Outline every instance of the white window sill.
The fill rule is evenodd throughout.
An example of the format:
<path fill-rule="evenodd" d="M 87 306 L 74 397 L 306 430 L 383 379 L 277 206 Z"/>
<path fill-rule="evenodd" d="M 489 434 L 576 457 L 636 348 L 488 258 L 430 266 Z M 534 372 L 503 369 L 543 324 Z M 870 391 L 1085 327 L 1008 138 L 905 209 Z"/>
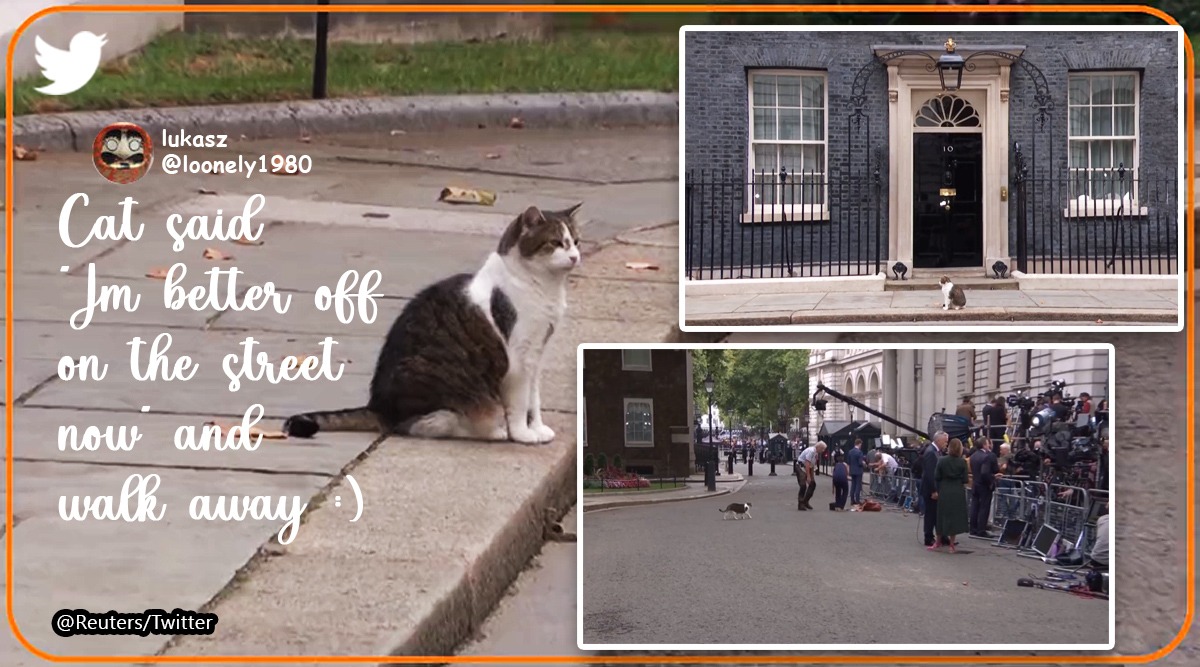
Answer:
<path fill-rule="evenodd" d="M 740 223 L 745 224 L 776 223 L 781 222 L 798 223 L 821 222 L 827 222 L 831 219 L 828 209 L 822 207 L 811 209 L 794 209 L 786 212 L 774 210 L 767 211 L 757 210 L 751 213 L 743 213 L 740 217 Z"/>
<path fill-rule="evenodd" d="M 1143 206 L 1122 204 L 1118 202 L 1102 201 L 1080 205 L 1073 201 L 1063 211 L 1064 217 L 1074 219 L 1125 217 L 1143 217 L 1148 216 L 1148 208 Z"/>
<path fill-rule="evenodd" d="M 651 442 L 637 443 L 638 442 L 626 442 L 624 447 L 631 448 L 653 448 L 655 443 Z"/>
<path fill-rule="evenodd" d="M 623 371 L 648 372 L 652 372 L 652 366 L 636 365 L 623 365 L 622 368 Z"/>

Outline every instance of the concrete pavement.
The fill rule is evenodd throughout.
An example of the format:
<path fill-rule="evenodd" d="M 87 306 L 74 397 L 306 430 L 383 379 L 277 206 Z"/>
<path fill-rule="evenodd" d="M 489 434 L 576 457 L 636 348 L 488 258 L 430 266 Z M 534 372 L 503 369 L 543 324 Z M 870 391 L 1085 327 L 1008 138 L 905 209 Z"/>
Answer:
<path fill-rule="evenodd" d="M 12 320 L 14 393 L 14 533 L 15 616 L 25 637 L 41 650 L 64 655 L 263 655 L 446 654 L 472 635 L 542 544 L 544 509 L 574 504 L 576 346 L 583 341 L 657 341 L 671 335 L 677 310 L 675 201 L 674 128 L 604 132 L 477 131 L 449 138 L 407 134 L 373 142 L 381 160 L 363 161 L 357 146 L 373 143 L 365 136 L 264 142 L 236 141 L 230 150 L 188 150 L 192 159 L 280 153 L 310 153 L 316 166 L 308 176 L 167 176 L 156 168 L 140 182 L 119 188 L 102 180 L 83 153 L 42 153 L 36 161 L 15 163 L 14 287 Z M 559 436 L 547 446 L 376 438 L 370 434 L 321 434 L 313 440 L 267 440 L 258 451 L 184 452 L 171 445 L 174 428 L 214 420 L 236 422 L 249 404 L 262 403 L 268 430 L 292 412 L 362 403 L 382 336 L 407 299 L 434 279 L 477 268 L 508 220 L 529 205 L 560 207 L 583 201 L 584 263 L 571 281 L 569 319 L 551 343 L 543 384 L 548 420 Z M 199 273 L 218 264 L 201 256 L 204 247 L 220 248 L 244 274 L 240 290 L 269 280 L 294 299 L 288 315 L 236 310 L 168 311 L 161 304 L 162 282 L 145 274 L 178 261 L 189 268 L 185 286 L 208 283 Z M 58 637 L 47 620 L 62 607 L 128 611 L 155 608 L 207 609 L 220 617 L 217 634 L 182 638 L 121 636 Z M 315 354 L 327 334 L 338 341 L 333 357 L 346 365 L 340 382 L 249 382 L 231 393 L 220 363 L 247 336 L 253 336 L 273 362 L 287 355 Z M 134 473 L 161 475 L 158 500 L 168 506 L 168 519 L 158 523 L 64 522 L 57 518 L 57 495 L 112 495 Z M 283 521 L 198 522 L 186 516 L 193 495 L 293 495 L 309 505 L 295 541 L 283 546 L 274 537 Z M 268 223 L 261 246 L 193 241 L 177 255 L 162 224 L 168 214 L 232 214 L 253 193 L 265 193 L 268 202 L 257 219 Z M 345 325 L 313 307 L 313 293 L 349 269 L 382 271 L 378 320 Z M 90 198 L 70 219 L 81 237 L 96 216 L 111 214 L 126 194 L 136 199 L 135 219 L 147 225 L 140 241 L 94 241 L 81 250 L 65 249 L 56 225 L 65 198 L 76 191 Z M 190 354 L 201 369 L 191 382 L 136 382 L 129 376 L 127 340 L 172 335 L 171 355 Z M 61 424 L 138 425 L 143 437 L 130 452 L 63 452 L 55 445 Z M 127 285 L 143 299 L 136 312 L 100 311 L 91 325 L 75 332 L 65 322 L 82 305 L 89 262 L 103 282 Z M 110 364 L 109 375 L 98 383 L 59 380 L 55 368 L 61 355 L 95 354 Z M 500 194 L 495 208 L 455 207 L 435 202 L 442 187 L 452 184 L 491 189 Z M 42 664 L 11 638 L 0 644 L 0 665 Z M 352 475 L 364 498 L 362 518 L 354 523 L 355 491 L 346 475 Z M 633 271 L 624 265 L 634 259 L 661 265 L 661 271 Z M 600 174 L 595 166 L 616 163 L 623 169 Z"/>
<path fill-rule="evenodd" d="M 685 300 L 685 325 L 690 326 L 717 327 L 783 325 L 843 325 L 875 327 L 904 323 L 994 323 L 1017 322 L 1027 324 L 1047 322 L 1058 324 L 1171 324 L 1178 320 L 1178 295 L 1176 290 L 967 290 L 968 306 L 961 310 L 942 311 L 942 294 L 935 290 L 897 291 L 811 291 L 790 293 L 762 292 L 749 284 L 731 294 L 688 293 Z"/>
<path fill-rule="evenodd" d="M 727 500 L 654 505 L 583 515 L 583 609 L 585 642 L 600 644 L 992 644 L 1107 643 L 1108 602 L 1018 587 L 1015 580 L 1047 566 L 1011 552 L 963 538 L 960 554 L 928 553 L 919 540 L 917 517 L 896 512 L 865 513 L 831 512 L 826 508 L 832 499 L 829 476 L 820 476 L 810 512 L 796 511 L 797 481 L 790 475 L 752 478 L 731 500 L 752 503 L 751 519 L 724 522 L 716 511 Z M 1002 625 L 979 621 L 978 613 L 1001 613 Z"/>

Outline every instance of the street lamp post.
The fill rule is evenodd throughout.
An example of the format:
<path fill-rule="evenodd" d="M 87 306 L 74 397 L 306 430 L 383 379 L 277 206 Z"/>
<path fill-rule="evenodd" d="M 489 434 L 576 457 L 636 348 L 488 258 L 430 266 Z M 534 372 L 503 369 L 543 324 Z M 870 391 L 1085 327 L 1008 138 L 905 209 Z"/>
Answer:
<path fill-rule="evenodd" d="M 709 445 L 711 449 L 711 454 L 705 465 L 705 480 L 707 488 L 711 492 L 715 492 L 716 488 L 717 464 L 717 448 L 713 438 L 713 394 L 715 386 L 715 381 L 710 371 L 704 381 L 705 390 L 708 396 L 709 410 Z"/>

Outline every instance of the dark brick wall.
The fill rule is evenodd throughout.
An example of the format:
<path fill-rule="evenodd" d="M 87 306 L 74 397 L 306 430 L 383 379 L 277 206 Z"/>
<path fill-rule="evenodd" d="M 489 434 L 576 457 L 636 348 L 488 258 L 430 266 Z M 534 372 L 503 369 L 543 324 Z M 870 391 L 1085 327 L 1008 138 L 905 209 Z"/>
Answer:
<path fill-rule="evenodd" d="M 876 245 L 872 220 L 876 211 L 884 211 L 881 243 L 886 255 L 887 164 L 882 164 L 881 201 L 874 202 L 869 159 L 882 150 L 886 161 L 888 111 L 886 69 L 878 67 L 867 83 L 862 123 L 852 122 L 851 90 L 856 73 L 872 59 L 872 44 L 942 44 L 946 35 L 915 32 L 765 32 L 687 32 L 684 41 L 685 169 L 706 179 L 728 177 L 731 184 L 746 174 L 748 142 L 748 70 L 756 68 L 812 69 L 828 72 L 828 168 L 834 183 L 830 190 L 832 220 L 822 232 L 811 230 L 796 235 L 792 252 L 798 256 L 850 260 Z M 1014 67 L 1011 79 L 1010 140 L 1021 142 L 1040 175 L 1063 174 L 1067 160 L 1067 75 L 1072 70 L 1122 69 L 1140 71 L 1139 152 L 1143 178 L 1156 178 L 1166 184 L 1180 172 L 1177 125 L 1179 63 L 1176 54 L 1178 36 L 1163 32 L 1091 32 L 1087 33 L 983 32 L 962 34 L 957 40 L 964 48 L 985 44 L 1026 46 L 1024 57 L 1043 72 L 1052 98 L 1052 111 L 1044 128 L 1035 123 L 1034 80 L 1021 66 Z M 723 196 L 696 199 L 687 231 L 692 264 L 721 265 L 779 260 L 781 232 L 749 232 L 735 218 L 745 199 L 733 188 Z M 1139 224 L 1174 246 L 1176 200 L 1173 195 L 1153 203 L 1151 216 Z M 1068 224 L 1089 237 L 1088 244 L 1051 245 L 1033 250 L 1058 253 L 1072 246 L 1104 248 L 1112 236 L 1077 221 Z M 1063 206 L 1041 203 L 1037 224 L 1047 226 L 1061 222 L 1045 218 Z M 1010 224 L 1012 249 L 1015 253 L 1016 227 Z"/>
<path fill-rule="evenodd" d="M 626 371 L 622 369 L 622 354 L 620 350 L 584 350 L 583 392 L 586 409 L 587 446 L 583 450 L 583 456 L 605 454 L 611 466 L 614 456 L 620 456 L 624 467 L 637 466 L 652 466 L 655 476 L 688 475 L 690 443 L 672 443 L 672 427 L 689 433 L 688 397 L 691 391 L 687 377 L 688 352 L 684 350 L 656 350 L 652 351 L 652 371 Z M 624 402 L 625 398 L 648 398 L 653 400 L 653 429 L 654 447 L 625 447 Z"/>

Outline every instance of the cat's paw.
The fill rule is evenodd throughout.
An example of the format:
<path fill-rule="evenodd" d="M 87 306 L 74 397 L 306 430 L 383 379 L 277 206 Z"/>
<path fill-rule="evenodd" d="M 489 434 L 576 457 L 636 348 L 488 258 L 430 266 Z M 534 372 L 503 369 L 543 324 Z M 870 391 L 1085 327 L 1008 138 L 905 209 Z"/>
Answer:
<path fill-rule="evenodd" d="M 526 444 L 538 444 L 543 441 L 539 439 L 539 434 L 534 430 L 527 426 L 521 426 L 508 429 L 509 434 L 509 438 L 513 441 Z"/>
<path fill-rule="evenodd" d="M 942 309 L 944 310 L 948 310 L 950 308 L 946 305 L 943 305 Z"/>
<path fill-rule="evenodd" d="M 488 439 L 498 441 L 505 441 L 509 439 L 509 432 L 506 425 L 501 425 L 494 428 L 488 436 Z"/>
<path fill-rule="evenodd" d="M 553 440 L 556 434 L 554 430 L 544 424 L 534 424 L 530 427 L 538 436 L 541 442 L 549 442 Z"/>

